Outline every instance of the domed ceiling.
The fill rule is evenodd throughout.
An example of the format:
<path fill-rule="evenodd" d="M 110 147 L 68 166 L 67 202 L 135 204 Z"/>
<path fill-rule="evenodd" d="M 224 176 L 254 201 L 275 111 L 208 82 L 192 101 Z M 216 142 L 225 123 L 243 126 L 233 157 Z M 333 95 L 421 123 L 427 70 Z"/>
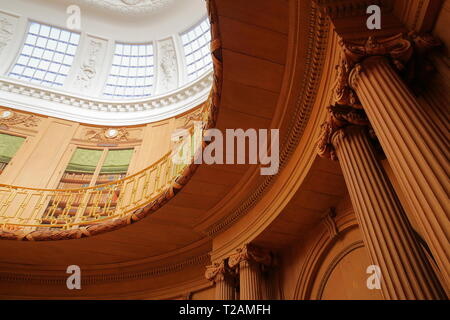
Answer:
<path fill-rule="evenodd" d="M 116 11 L 129 14 L 143 14 L 156 13 L 161 10 L 168 7 L 176 1 L 174 0 L 77 0 L 79 2 L 109 10 Z"/>
<path fill-rule="evenodd" d="M 212 83 L 212 61 L 210 51 L 211 33 L 204 0 L 38 0 L 34 1 L 16 0 L 12 1 L 0 1 L 0 62 L 0 105 L 16 109 L 92 124 L 113 126 L 134 125 L 162 120 L 187 111 L 205 101 L 209 94 Z M 68 22 L 73 13 L 69 8 L 75 4 L 79 6 L 79 27 L 71 27 Z"/>

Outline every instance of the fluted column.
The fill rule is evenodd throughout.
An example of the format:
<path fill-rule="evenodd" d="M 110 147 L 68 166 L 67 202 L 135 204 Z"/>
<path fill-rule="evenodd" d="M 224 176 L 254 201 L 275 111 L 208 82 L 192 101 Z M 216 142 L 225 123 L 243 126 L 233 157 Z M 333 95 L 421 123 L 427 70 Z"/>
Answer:
<path fill-rule="evenodd" d="M 361 126 L 351 126 L 337 132 L 333 137 L 333 141 L 349 192 L 372 262 L 381 268 L 382 276 L 382 291 L 385 298 L 390 299 L 435 299 L 443 297 L 443 293 L 433 272 L 413 235 L 412 229 L 406 218 L 402 208 L 389 181 L 376 157 L 367 135 L 366 128 Z"/>
<path fill-rule="evenodd" d="M 369 253 L 372 263 L 380 267 L 382 273 L 381 288 L 385 299 L 432 299 L 445 298 L 445 294 L 415 237 L 412 228 L 394 191 L 377 157 L 369 137 L 376 142 L 368 120 L 363 110 L 347 106 L 329 106 L 329 117 L 322 127 L 322 134 L 318 144 L 319 148 L 319 155 L 339 161 L 346 182 L 353 207 L 363 235 L 364 241 Z"/>
<path fill-rule="evenodd" d="M 221 261 L 223 262 L 213 264 L 212 266 L 208 266 L 206 271 L 205 276 L 208 280 L 215 283 L 215 300 L 235 300 L 235 291 L 234 278 L 232 272 L 227 265 L 227 261 Z"/>
<path fill-rule="evenodd" d="M 450 287 L 450 223 L 449 219 L 450 209 L 450 203 L 448 195 L 450 189 L 449 176 L 449 152 L 446 141 L 443 141 L 431 119 L 424 111 L 414 96 L 385 57 L 370 57 L 361 62 L 353 71 L 350 82 L 362 104 L 382 146 L 416 219 L 420 225 L 422 234 L 430 248 L 446 282 L 447 291 Z"/>
<path fill-rule="evenodd" d="M 240 300 L 263 300 L 263 281 L 261 271 L 262 264 L 266 265 L 270 265 L 272 261 L 271 255 L 267 252 L 251 245 L 246 245 L 236 250 L 236 254 L 230 256 L 229 261 L 230 268 L 237 268 L 239 273 L 240 293 Z"/>
<path fill-rule="evenodd" d="M 262 300 L 262 281 L 260 265 L 252 261 L 246 260 L 242 260 L 239 264 L 240 288 L 240 300 Z"/>

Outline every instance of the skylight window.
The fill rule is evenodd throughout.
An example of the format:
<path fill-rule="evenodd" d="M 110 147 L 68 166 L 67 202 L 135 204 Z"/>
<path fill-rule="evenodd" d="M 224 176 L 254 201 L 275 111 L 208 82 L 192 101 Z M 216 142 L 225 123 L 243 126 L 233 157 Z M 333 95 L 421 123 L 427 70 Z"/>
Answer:
<path fill-rule="evenodd" d="M 210 47 L 211 36 L 209 19 L 207 17 L 198 25 L 180 36 L 181 38 L 184 49 L 187 67 L 188 81 L 190 82 L 197 79 L 212 68 L 212 61 Z"/>
<path fill-rule="evenodd" d="M 112 65 L 104 92 L 105 96 L 115 99 L 130 99 L 143 98 L 151 96 L 153 92 L 154 82 L 154 57 L 153 44 L 123 44 L 117 43 L 115 49 Z"/>
<path fill-rule="evenodd" d="M 8 75 L 12 78 L 28 81 L 42 85 L 54 87 L 62 87 L 71 67 L 80 39 L 80 34 L 52 26 L 42 24 L 35 22 L 30 22 L 28 32 L 24 44 L 16 62 Z"/>

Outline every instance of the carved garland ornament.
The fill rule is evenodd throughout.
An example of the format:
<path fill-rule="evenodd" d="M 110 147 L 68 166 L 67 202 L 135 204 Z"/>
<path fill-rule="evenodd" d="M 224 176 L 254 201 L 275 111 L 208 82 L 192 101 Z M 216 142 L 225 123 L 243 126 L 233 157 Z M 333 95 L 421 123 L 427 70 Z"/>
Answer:
<path fill-rule="evenodd" d="M 105 128 L 103 129 L 97 130 L 93 129 L 91 130 L 87 130 L 85 136 L 86 140 L 98 142 L 109 142 L 114 141 L 125 142 L 129 140 L 129 132 L 125 129 L 119 128 L 121 129 L 111 128 Z"/>
<path fill-rule="evenodd" d="M 33 115 L 26 115 L 17 113 L 11 110 L 1 110 L 0 113 L 0 125 L 4 127 L 8 128 L 11 126 L 15 126 L 20 125 L 28 128 L 31 127 L 37 127 L 40 120 L 39 118 Z"/>

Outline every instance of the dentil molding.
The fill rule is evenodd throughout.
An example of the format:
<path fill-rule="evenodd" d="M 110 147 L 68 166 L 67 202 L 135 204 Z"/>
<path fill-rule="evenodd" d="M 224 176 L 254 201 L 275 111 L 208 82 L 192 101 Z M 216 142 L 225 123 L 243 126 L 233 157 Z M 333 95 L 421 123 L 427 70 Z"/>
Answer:
<path fill-rule="evenodd" d="M 6 107 L 89 124 L 111 126 L 126 126 L 144 124 L 163 120 L 181 114 L 206 101 L 210 93 L 213 81 L 213 70 L 192 83 L 166 94 L 154 96 L 147 100 L 128 101 L 106 100 L 94 98 L 88 98 L 70 93 L 37 86 L 24 82 L 10 79 L 5 77 L 0 77 L 0 105 Z"/>

